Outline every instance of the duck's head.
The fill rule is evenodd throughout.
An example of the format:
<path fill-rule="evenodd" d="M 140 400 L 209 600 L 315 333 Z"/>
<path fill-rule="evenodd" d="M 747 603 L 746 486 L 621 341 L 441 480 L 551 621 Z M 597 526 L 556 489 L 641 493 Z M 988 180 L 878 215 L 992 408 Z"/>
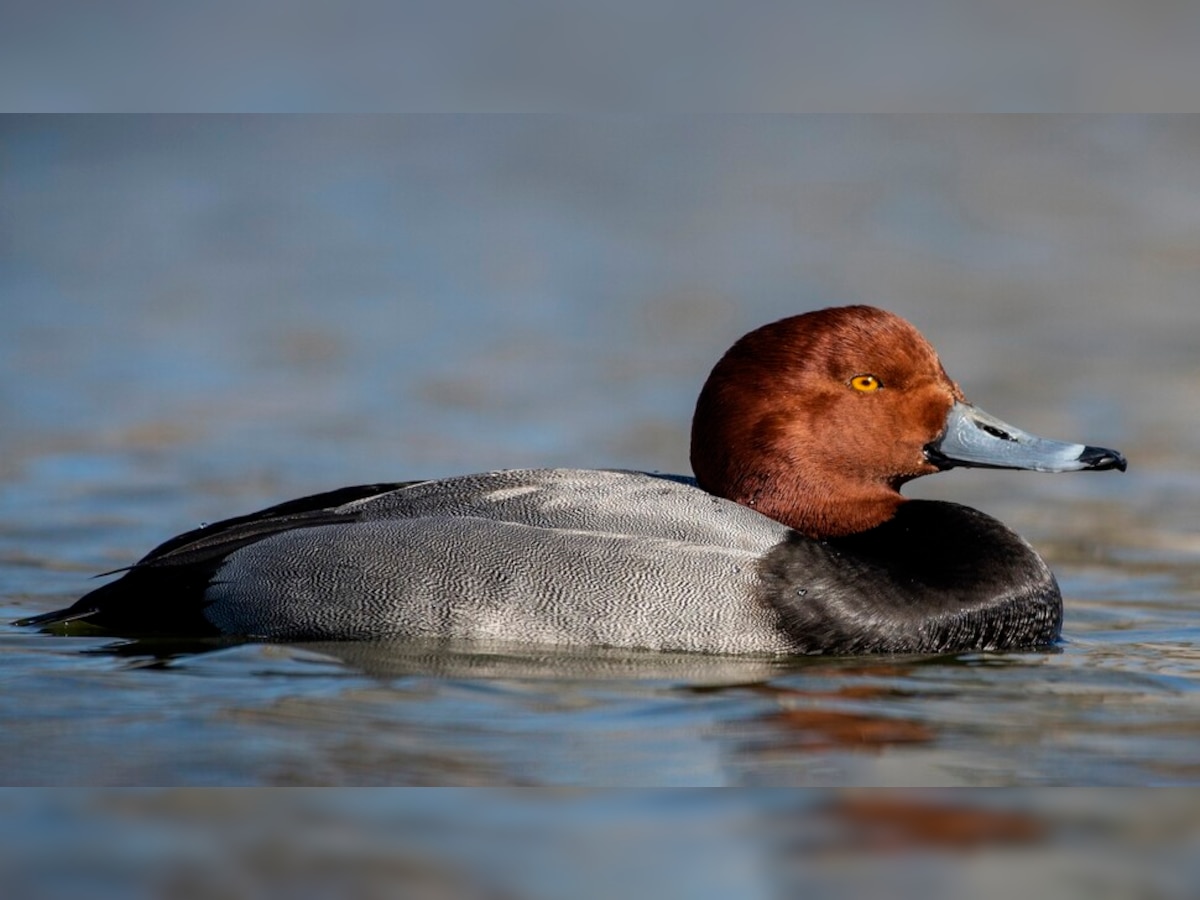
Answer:
<path fill-rule="evenodd" d="M 1038 438 L 968 405 L 958 385 L 949 378 L 932 346 L 910 323 L 895 315 L 866 305 L 819 310 L 771 323 L 743 336 L 715 366 L 700 395 L 693 420 L 691 462 L 701 488 L 751 507 L 814 538 L 837 537 L 864 531 L 890 520 L 903 500 L 898 488 L 914 478 L 957 466 L 1026 469 L 1049 472 L 1126 467 L 1123 455 L 1108 449 Z"/>

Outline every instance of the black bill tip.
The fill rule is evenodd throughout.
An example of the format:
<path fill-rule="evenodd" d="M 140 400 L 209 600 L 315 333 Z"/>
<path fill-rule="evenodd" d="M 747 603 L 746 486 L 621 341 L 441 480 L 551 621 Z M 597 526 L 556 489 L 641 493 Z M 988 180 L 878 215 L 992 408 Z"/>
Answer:
<path fill-rule="evenodd" d="M 1087 446 L 1079 457 L 1079 461 L 1084 464 L 1088 470 L 1105 470 L 1114 469 L 1124 472 L 1127 468 L 1127 461 L 1121 453 L 1107 448 Z"/>

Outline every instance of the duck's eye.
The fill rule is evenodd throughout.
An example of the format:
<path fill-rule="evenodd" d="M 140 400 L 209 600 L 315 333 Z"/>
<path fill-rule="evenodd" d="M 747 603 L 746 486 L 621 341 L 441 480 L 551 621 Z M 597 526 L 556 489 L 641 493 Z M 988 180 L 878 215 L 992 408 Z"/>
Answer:
<path fill-rule="evenodd" d="M 853 377 L 850 382 L 851 387 L 858 391 L 866 393 L 875 391 L 882 387 L 882 384 L 878 378 L 873 375 L 868 374 L 864 374 Z"/>

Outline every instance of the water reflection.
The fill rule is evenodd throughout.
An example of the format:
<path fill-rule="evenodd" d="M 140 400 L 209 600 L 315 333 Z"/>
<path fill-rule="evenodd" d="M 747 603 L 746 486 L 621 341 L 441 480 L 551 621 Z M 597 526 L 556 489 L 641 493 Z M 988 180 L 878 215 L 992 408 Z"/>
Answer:
<path fill-rule="evenodd" d="M 1049 836 L 1050 826 L 1044 817 L 1035 812 L 1022 809 L 1002 808 L 953 799 L 942 794 L 900 792 L 883 793 L 849 792 L 837 794 L 819 807 L 818 811 L 831 825 L 825 850 L 859 853 L 904 853 L 935 851 L 959 852 L 1007 846 L 1036 844 Z"/>
<path fill-rule="evenodd" d="M 852 684 L 829 691 L 803 691 L 788 687 L 769 688 L 782 709 L 761 719 L 761 723 L 777 731 L 766 752 L 789 756 L 799 753 L 817 753 L 837 750 L 851 752 L 877 752 L 894 745 L 931 743 L 936 737 L 936 731 L 928 724 L 876 711 L 873 706 L 891 708 L 895 700 L 912 696 L 912 692 L 892 687 L 870 684 Z M 860 672 L 867 677 L 902 677 L 902 671 L 890 667 Z"/>
<path fill-rule="evenodd" d="M 258 700 L 221 699 L 209 714 L 252 734 L 277 737 L 293 731 L 311 736 L 269 775 L 273 783 L 303 783 L 304 774 L 342 784 L 557 784 L 585 777 L 647 784 L 750 783 L 824 784 L 856 769 L 851 758 L 875 759 L 880 765 L 876 779 L 915 778 L 932 784 L 993 779 L 985 770 L 953 774 L 959 758 L 946 750 L 1002 724 L 1017 699 L 1000 688 L 995 672 L 1008 671 L 1015 683 L 1028 677 L 1028 668 L 1055 654 L 939 656 L 879 659 L 750 658 L 519 645 L 397 641 L 344 642 L 268 645 L 236 640 L 178 641 L 148 639 L 98 642 L 83 649 L 87 655 L 119 659 L 127 673 L 174 672 L 190 692 L 248 672 L 261 682 Z M 622 748 L 632 726 L 641 745 L 656 749 L 633 764 Z M 574 746 L 574 734 L 590 735 L 586 746 Z M 985 694 L 992 709 L 973 707 Z"/>
<path fill-rule="evenodd" d="M 1177 792 L 1145 794 L 1072 791 L 691 791 L 246 791 L 146 790 L 134 792 L 8 793 L 0 797 L 7 888 L 26 898 L 86 894 L 90 897 L 391 895 L 401 883 L 407 896 L 427 898 L 605 898 L 642 888 L 654 896 L 769 898 L 784 896 L 921 898 L 934 896 L 1011 897 L 1014 893 L 1072 897 L 1191 897 L 1200 866 L 1193 853 L 1200 826 L 1191 797 Z"/>

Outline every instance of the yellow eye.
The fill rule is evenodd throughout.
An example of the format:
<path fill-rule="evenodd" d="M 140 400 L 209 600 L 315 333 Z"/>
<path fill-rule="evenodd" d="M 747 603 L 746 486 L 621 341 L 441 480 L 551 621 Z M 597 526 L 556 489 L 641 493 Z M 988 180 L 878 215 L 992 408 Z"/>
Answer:
<path fill-rule="evenodd" d="M 877 377 L 869 374 L 857 375 L 851 379 L 850 384 L 855 390 L 866 393 L 875 391 L 883 386 Z"/>

